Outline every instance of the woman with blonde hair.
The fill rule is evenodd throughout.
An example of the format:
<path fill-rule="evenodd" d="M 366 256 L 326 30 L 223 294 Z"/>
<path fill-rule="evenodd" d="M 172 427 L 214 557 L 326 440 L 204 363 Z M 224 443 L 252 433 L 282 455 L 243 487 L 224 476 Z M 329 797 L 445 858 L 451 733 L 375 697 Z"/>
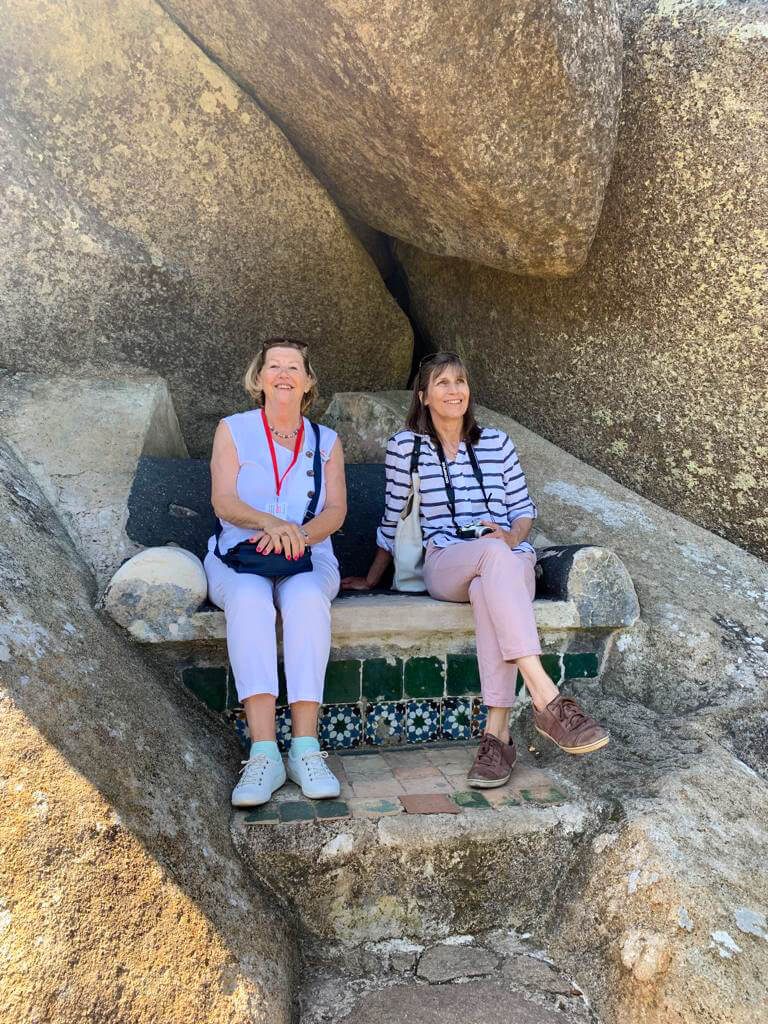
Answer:
<path fill-rule="evenodd" d="M 232 795 L 233 806 L 254 806 L 264 803 L 286 781 L 286 770 L 276 743 L 275 710 L 278 687 L 276 610 L 280 611 L 283 628 L 284 665 L 291 716 L 291 745 L 287 760 L 287 774 L 311 799 L 339 796 L 339 783 L 327 766 L 317 738 L 317 722 L 330 648 L 331 602 L 339 590 L 339 569 L 329 536 L 341 527 L 346 515 L 346 490 L 342 446 L 335 432 L 304 417 L 314 398 L 317 382 L 305 343 L 285 337 L 268 339 L 246 370 L 244 386 L 260 408 L 222 418 L 215 433 L 211 463 L 212 504 L 219 521 L 205 560 L 211 601 L 225 611 L 229 660 L 248 724 L 252 746 Z"/>
<path fill-rule="evenodd" d="M 420 523 L 425 546 L 424 581 L 431 596 L 442 601 L 471 602 L 476 625 L 477 653 L 483 699 L 488 709 L 487 726 L 467 781 L 470 786 L 489 788 L 503 785 L 510 778 L 517 756 L 509 731 L 509 713 L 515 699 L 518 670 L 530 692 L 536 729 L 570 754 L 583 754 L 605 747 L 610 737 L 572 698 L 561 695 L 543 667 L 533 607 L 536 553 L 527 539 L 536 513 L 513 442 L 502 430 L 478 426 L 473 414 L 467 370 L 458 354 L 440 351 L 423 359 L 415 381 L 405 429 L 395 434 L 387 443 L 385 509 L 377 537 L 378 550 L 366 578 L 344 578 L 343 586 L 363 590 L 377 585 L 392 558 L 397 522 L 407 502 L 411 479 L 411 461 L 415 449 L 421 492 Z"/>

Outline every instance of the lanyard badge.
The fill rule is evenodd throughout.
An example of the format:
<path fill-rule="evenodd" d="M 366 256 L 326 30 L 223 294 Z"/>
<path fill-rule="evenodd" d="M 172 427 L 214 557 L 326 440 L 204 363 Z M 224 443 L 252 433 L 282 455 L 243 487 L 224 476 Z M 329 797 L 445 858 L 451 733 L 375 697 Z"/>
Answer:
<path fill-rule="evenodd" d="M 276 495 L 276 501 L 269 504 L 266 511 L 270 514 L 282 519 L 287 518 L 287 502 L 280 502 L 280 495 L 283 482 L 297 461 L 303 443 L 304 429 L 303 417 L 297 437 L 292 460 L 282 476 L 279 475 L 275 448 L 264 410 L 262 408 L 262 419 L 271 457 L 275 481 Z"/>

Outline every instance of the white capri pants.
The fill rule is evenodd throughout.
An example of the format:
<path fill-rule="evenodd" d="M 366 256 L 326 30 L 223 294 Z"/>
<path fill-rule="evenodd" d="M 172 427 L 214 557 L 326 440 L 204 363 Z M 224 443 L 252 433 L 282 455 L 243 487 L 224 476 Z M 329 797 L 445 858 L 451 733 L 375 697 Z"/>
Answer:
<path fill-rule="evenodd" d="M 274 579 L 251 574 L 237 573 L 221 561 L 213 552 L 208 552 L 204 562 L 208 583 L 210 600 L 225 612 L 228 653 L 240 701 L 259 694 L 278 695 L 276 609 L 280 609 L 283 627 L 283 652 L 289 704 L 299 701 L 322 702 L 325 674 L 330 652 L 331 634 L 331 603 L 341 587 L 337 561 L 312 552 L 313 571 Z"/>

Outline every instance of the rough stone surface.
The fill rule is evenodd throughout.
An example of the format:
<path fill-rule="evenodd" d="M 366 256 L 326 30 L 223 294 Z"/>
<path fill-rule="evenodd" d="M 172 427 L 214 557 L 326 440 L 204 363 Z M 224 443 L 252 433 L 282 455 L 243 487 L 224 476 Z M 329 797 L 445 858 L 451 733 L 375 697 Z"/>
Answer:
<path fill-rule="evenodd" d="M 0 371 L 0 433 L 26 464 L 63 523 L 76 547 L 95 573 L 100 586 L 104 586 L 120 563 L 138 549 L 126 534 L 129 496 L 140 455 L 149 455 L 183 458 L 188 455 L 165 381 L 149 375 L 124 375 L 115 380 L 62 375 L 48 376 Z"/>
<path fill-rule="evenodd" d="M 499 957 L 486 949 L 472 945 L 458 944 L 441 944 L 428 948 L 420 957 L 417 970 L 417 976 L 431 984 L 442 983 L 462 978 L 468 978 L 492 974 L 499 962 Z"/>
<path fill-rule="evenodd" d="M 192 553 L 180 548 L 147 548 L 134 556 L 121 566 L 112 578 L 103 599 L 104 608 L 116 622 L 127 627 L 135 623 L 150 622 L 156 629 L 168 628 L 181 617 L 193 614 L 207 598 L 207 578 L 201 561 Z"/>
<path fill-rule="evenodd" d="M 260 339 L 279 333 L 309 338 L 322 394 L 340 387 L 391 386 L 405 380 L 411 360 L 411 329 L 363 248 L 330 198 L 266 114 L 151 0 L 113 5 L 84 0 L 70 2 L 10 0 L 3 5 L 3 32 L 0 41 L 0 145 L 3 185 L 0 202 L 0 366 L 45 372 L 67 368 L 111 376 L 128 365 L 152 370 L 167 378 L 187 443 L 193 452 L 208 456 L 213 428 L 220 417 L 248 405 L 240 378 Z"/>
<path fill-rule="evenodd" d="M 761 1024 L 768 991 L 768 941 L 740 927 L 768 913 L 768 881 L 760 853 L 768 841 L 768 566 L 753 556 L 635 494 L 507 418 L 480 407 L 478 420 L 502 427 L 514 438 L 546 531 L 560 541 L 601 544 L 616 551 L 630 573 L 640 599 L 641 619 L 634 629 L 616 638 L 599 682 L 570 680 L 569 688 L 611 731 L 611 744 L 596 758 L 569 758 L 536 735 L 527 714 L 520 719 L 525 739 L 538 753 L 541 767 L 557 770 L 587 793 L 614 806 L 605 827 L 571 864 L 553 898 L 525 921 L 581 982 L 601 1018 L 613 1024 L 642 1019 L 645 1024 Z M 402 421 L 407 395 L 336 398 L 343 438 L 358 425 L 362 444 L 372 453 Z"/>
<path fill-rule="evenodd" d="M 380 1024 L 385 1020 L 396 1020 L 405 1024 L 570 1024 L 569 1016 L 531 1003 L 519 994 L 511 992 L 505 984 L 493 981 L 472 981 L 459 986 L 394 986 L 365 997 L 352 1011 L 340 1020 L 340 1024 Z"/>
<path fill-rule="evenodd" d="M 233 852 L 228 829 L 230 788 L 240 756 L 237 742 L 225 727 L 142 656 L 140 651 L 93 611 L 91 577 L 39 488 L 4 444 L 0 446 L 0 866 L 0 1002 L 3 1020 L 68 1024 L 112 1020 L 143 1024 L 203 1021 L 220 1024 L 291 1024 L 297 955 L 294 936 L 274 906 L 249 877 Z"/>
<path fill-rule="evenodd" d="M 768 171 L 768 61 L 766 0 L 684 0 L 620 0 L 625 47 L 622 110 L 616 157 L 598 231 L 584 271 L 565 281 L 536 281 L 428 256 L 405 246 L 398 249 L 408 275 L 411 314 L 436 347 L 459 350 L 468 359 L 479 398 L 636 491 L 765 558 L 768 554 L 768 447 L 768 375 L 766 371 Z"/>
<path fill-rule="evenodd" d="M 537 3 L 535 10 L 520 2 L 489 4 L 480 0 L 400 2 L 396 0 L 352 0 L 341 5 L 331 0 L 267 0 L 256 5 L 242 0 L 164 0 L 180 20 L 271 113 L 343 205 L 364 223 L 436 253 L 458 256 L 521 273 L 552 275 L 571 273 L 583 263 L 596 226 L 613 155 L 620 88 L 621 41 L 614 0 Z"/>
<path fill-rule="evenodd" d="M 557 994 L 570 995 L 574 990 L 574 985 L 545 961 L 529 956 L 518 956 L 505 961 L 502 970 L 505 977 L 527 988 Z"/>

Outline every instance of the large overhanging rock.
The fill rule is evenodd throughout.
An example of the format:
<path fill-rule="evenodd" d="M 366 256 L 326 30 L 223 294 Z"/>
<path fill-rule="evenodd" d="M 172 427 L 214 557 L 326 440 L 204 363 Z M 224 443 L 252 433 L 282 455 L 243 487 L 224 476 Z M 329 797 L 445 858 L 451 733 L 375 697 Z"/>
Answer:
<path fill-rule="evenodd" d="M 364 222 L 434 253 L 462 257 L 523 274 L 558 275 L 571 273 L 582 265 L 595 231 L 613 155 L 620 88 L 621 41 L 614 0 L 487 3 L 483 0 L 397 2 L 393 0 L 289 0 L 169 0 L 166 6 L 274 116 L 343 205 Z"/>
<path fill-rule="evenodd" d="M 3 962 L 0 989 L 3 1020 L 72 1024 L 119 1019 L 136 1024 L 178 1024 L 181 1020 L 222 1024 L 290 1024 L 297 952 L 290 929 L 248 877 L 233 851 L 228 830 L 229 792 L 240 756 L 234 736 L 143 659 L 135 647 L 91 608 L 90 577 L 37 485 L 0 442 L 0 818 L 1 877 L 0 940 Z"/>
<path fill-rule="evenodd" d="M 3 4 L 3 30 L 0 42 L 0 137 L 3 185 L 0 213 L 0 366 L 44 372 L 66 368 L 112 375 L 127 364 L 156 371 L 168 380 L 185 436 L 192 452 L 206 454 L 217 418 L 248 404 L 239 380 L 260 338 L 291 333 L 310 340 L 323 395 L 341 387 L 391 386 L 405 379 L 411 361 L 411 330 L 371 261 L 332 201 L 265 113 L 151 0 L 112 5 L 86 0 L 74 2 L 10 0 Z"/>
<path fill-rule="evenodd" d="M 0 371 L 0 433 L 19 455 L 54 508 L 82 557 L 90 565 L 100 586 L 104 586 L 120 563 L 139 549 L 126 534 L 128 499 L 140 455 L 184 457 L 188 454 L 165 381 L 149 375 L 125 374 L 116 380 L 60 375 L 48 376 Z"/>
<path fill-rule="evenodd" d="M 699 0 L 650 3 L 622 2 L 626 54 L 621 116 L 615 162 L 600 224 L 585 270 L 568 280 L 541 282 L 456 261 L 441 260 L 407 246 L 397 247 L 408 278 L 411 315 L 436 347 L 458 350 L 467 358 L 479 398 L 635 490 L 763 557 L 768 557 L 768 408 L 766 404 L 766 238 L 763 226 L 768 222 L 768 48 L 766 44 L 768 5 L 765 1 L 712 3 Z"/>

